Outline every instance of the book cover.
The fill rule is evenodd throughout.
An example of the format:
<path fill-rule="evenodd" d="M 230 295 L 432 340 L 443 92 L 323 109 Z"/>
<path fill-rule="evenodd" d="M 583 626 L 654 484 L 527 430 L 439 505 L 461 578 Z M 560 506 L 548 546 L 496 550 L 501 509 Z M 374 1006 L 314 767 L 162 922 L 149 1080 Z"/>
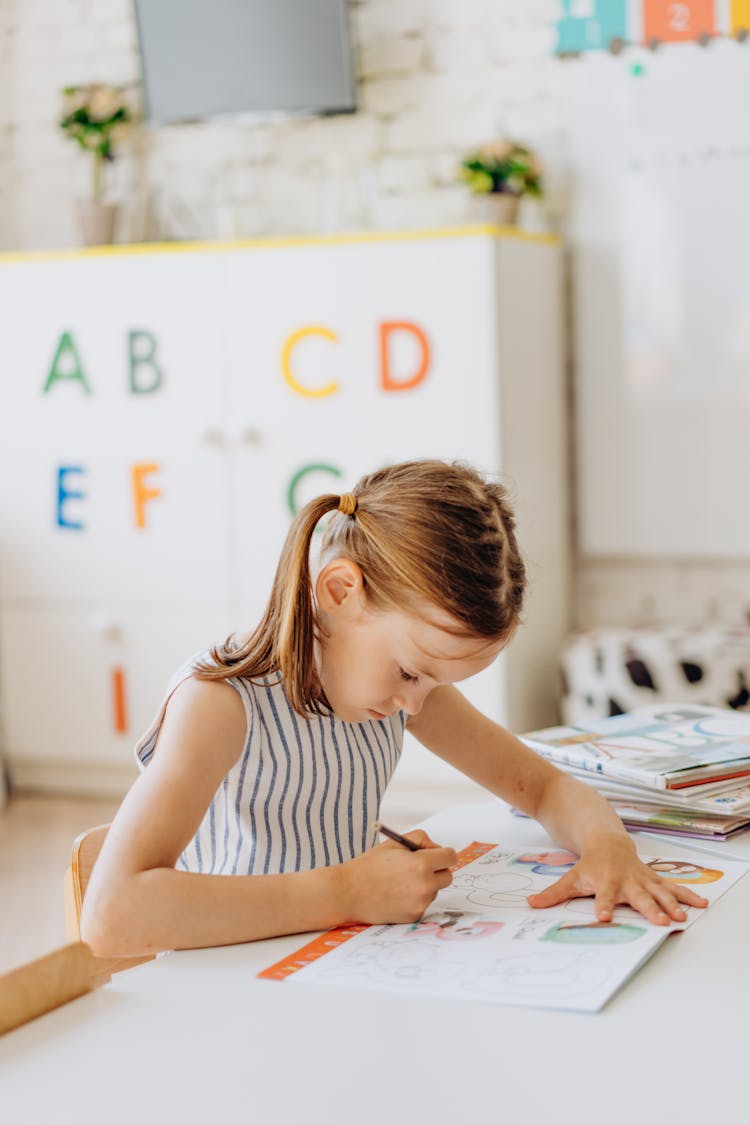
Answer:
<path fill-rule="evenodd" d="M 538 753 L 561 766 L 583 770 L 628 783 L 663 790 L 680 790 L 713 781 L 750 776 L 750 715 L 730 710 L 704 706 L 659 704 L 604 719 L 586 727 L 562 726 L 532 732 L 522 737 L 524 742 Z"/>

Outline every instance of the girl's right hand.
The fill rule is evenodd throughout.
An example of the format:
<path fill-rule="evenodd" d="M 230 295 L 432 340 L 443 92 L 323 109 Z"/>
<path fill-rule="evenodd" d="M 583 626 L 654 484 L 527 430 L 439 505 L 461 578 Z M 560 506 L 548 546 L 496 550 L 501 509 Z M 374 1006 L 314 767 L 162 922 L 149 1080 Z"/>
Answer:
<path fill-rule="evenodd" d="M 398 843 L 386 841 L 343 865 L 340 869 L 344 882 L 344 896 L 348 921 L 373 924 L 413 922 L 419 920 L 440 889 L 449 886 L 452 880 L 451 868 L 457 861 L 455 849 L 437 846 L 421 829 L 405 834 L 421 846 L 419 851 L 410 851 Z"/>

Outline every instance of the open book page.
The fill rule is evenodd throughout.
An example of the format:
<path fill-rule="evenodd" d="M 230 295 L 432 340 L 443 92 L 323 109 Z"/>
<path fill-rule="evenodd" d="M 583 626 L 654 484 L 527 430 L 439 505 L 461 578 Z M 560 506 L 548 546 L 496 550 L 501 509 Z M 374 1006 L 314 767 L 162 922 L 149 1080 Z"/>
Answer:
<path fill-rule="evenodd" d="M 522 740 L 538 753 L 559 765 L 592 772 L 610 778 L 658 789 L 679 789 L 714 779 L 750 776 L 750 715 L 713 707 L 662 704 L 603 719 L 584 727 L 555 727 L 529 733 Z"/>
<path fill-rule="evenodd" d="M 629 907 L 617 907 L 612 923 L 602 924 L 595 920 L 593 898 L 576 899 L 549 910 L 535 910 L 527 905 L 527 896 L 540 891 L 567 871 L 577 858 L 566 851 L 511 852 L 499 845 L 474 844 L 461 853 L 462 864 L 455 872 L 451 886 L 442 891 L 420 921 L 412 924 L 343 927 L 327 933 L 260 974 L 263 978 L 320 985 L 347 986 L 420 995 L 580 1011 L 598 1011 L 673 931 L 686 928 L 703 912 L 689 907 L 687 922 L 658 928 Z M 658 851 L 654 840 L 636 843 L 640 854 L 667 881 L 682 881 L 713 902 L 747 872 L 748 863 L 669 843 Z"/>

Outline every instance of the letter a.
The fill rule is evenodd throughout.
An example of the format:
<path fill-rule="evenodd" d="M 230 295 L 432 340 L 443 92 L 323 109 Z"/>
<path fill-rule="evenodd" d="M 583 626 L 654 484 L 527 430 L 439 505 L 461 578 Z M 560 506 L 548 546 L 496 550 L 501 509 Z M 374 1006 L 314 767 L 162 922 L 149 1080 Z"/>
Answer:
<path fill-rule="evenodd" d="M 70 332 L 62 332 L 42 393 L 46 394 L 56 380 L 78 380 L 86 394 L 90 394 L 91 390 L 86 380 L 81 360 Z"/>

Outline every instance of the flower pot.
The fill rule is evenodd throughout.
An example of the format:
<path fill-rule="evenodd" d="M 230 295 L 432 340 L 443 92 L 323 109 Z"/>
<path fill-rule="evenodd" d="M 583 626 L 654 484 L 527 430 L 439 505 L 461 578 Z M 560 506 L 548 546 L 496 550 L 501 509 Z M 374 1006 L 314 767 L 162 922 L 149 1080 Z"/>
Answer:
<path fill-rule="evenodd" d="M 475 196 L 482 217 L 482 221 L 496 225 L 515 225 L 517 220 L 519 197 L 509 193 L 501 192 L 491 192 Z"/>
<path fill-rule="evenodd" d="M 82 200 L 77 203 L 79 225 L 82 239 L 84 245 L 108 245 L 114 241 L 114 232 L 118 209 L 117 204 L 107 203 L 90 200 Z"/>

